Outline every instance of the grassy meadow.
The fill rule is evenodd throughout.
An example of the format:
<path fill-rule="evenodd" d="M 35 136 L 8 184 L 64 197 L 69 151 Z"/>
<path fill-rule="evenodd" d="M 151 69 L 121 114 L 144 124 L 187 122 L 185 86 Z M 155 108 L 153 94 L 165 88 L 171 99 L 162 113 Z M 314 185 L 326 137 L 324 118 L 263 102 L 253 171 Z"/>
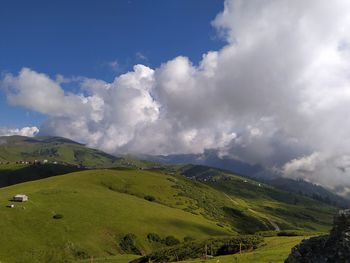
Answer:
<path fill-rule="evenodd" d="M 244 196 L 229 195 L 204 184 L 179 176 L 166 174 L 156 171 L 137 170 L 124 168 L 112 169 L 88 170 L 15 185 L 0 189 L 0 230 L 2 234 L 0 238 L 0 261 L 5 262 L 64 262 L 93 258 L 112 258 L 129 252 L 121 250 L 121 239 L 130 232 L 136 237 L 135 244 L 140 254 L 146 254 L 164 246 L 160 243 L 150 242 L 147 238 L 148 233 L 155 233 L 161 237 L 172 236 L 182 242 L 186 236 L 196 240 L 217 236 L 226 236 L 252 232 L 259 230 L 273 230 L 273 226 L 267 221 L 270 217 L 277 222 L 292 220 L 294 215 L 290 214 L 281 217 L 264 214 L 264 210 L 259 210 L 259 206 L 266 203 L 281 208 L 288 207 L 304 213 L 316 213 L 319 217 L 317 222 L 304 220 L 316 230 L 321 231 L 330 227 L 328 215 L 332 214 L 333 207 L 320 206 L 319 210 L 307 206 L 291 205 L 277 201 L 262 195 L 249 199 Z M 15 203 L 15 208 L 7 208 L 12 196 L 20 193 L 27 194 L 30 201 L 23 203 Z M 59 215 L 63 218 L 54 219 L 54 215 Z"/>
<path fill-rule="evenodd" d="M 205 218 L 201 215 L 197 215 L 162 204 L 169 202 L 173 193 L 171 183 L 167 177 L 161 174 L 146 172 L 101 170 L 80 172 L 17 185 L 0 189 L 0 230 L 2 234 L 0 238 L 0 261 L 7 262 L 41 262 L 50 261 L 54 262 L 82 257 L 122 254 L 119 244 L 122 237 L 130 232 L 136 235 L 139 248 L 143 254 L 154 249 L 154 245 L 148 242 L 146 236 L 150 233 L 157 233 L 163 237 L 171 235 L 181 240 L 186 236 L 197 238 L 234 234 L 231 230 L 218 226 L 215 222 Z M 15 208 L 6 208 L 14 194 L 23 193 L 29 195 L 29 201 L 25 203 L 15 203 Z M 148 182 L 147 187 L 140 190 L 138 196 L 135 191 L 140 186 L 134 185 L 138 175 L 140 180 Z M 145 200 L 142 191 L 155 194 L 160 202 L 152 202 Z M 130 188 L 130 193 L 123 192 L 113 188 L 113 184 L 118 185 L 124 182 L 126 191 Z M 52 217 L 58 213 L 64 217 L 58 220 Z M 129 176 L 133 180 L 126 180 Z M 21 246 L 21 253 L 17 251 Z"/>
<path fill-rule="evenodd" d="M 309 238 L 304 236 L 298 236 L 294 237 L 265 237 L 265 245 L 253 251 L 249 252 L 244 252 L 240 254 L 231 255 L 216 257 L 212 259 L 205 260 L 201 259 L 188 261 L 181 261 L 184 263 L 247 263 L 283 263 L 288 256 L 290 252 L 292 247 L 299 243 L 304 239 Z"/>
<path fill-rule="evenodd" d="M 178 261 L 184 263 L 283 263 L 289 254 L 292 247 L 299 243 L 304 239 L 310 238 L 307 236 L 296 236 L 294 237 L 268 237 L 264 238 L 265 244 L 257 249 L 253 251 L 247 252 L 245 251 L 240 254 L 221 256 L 212 258 L 204 259 L 199 259 L 184 261 Z M 94 258 L 93 262 L 98 263 L 121 263 L 128 262 L 137 258 L 132 255 L 126 255 L 124 256 L 119 256 L 98 258 Z M 90 260 L 81 260 L 76 263 L 82 262 L 80 263 L 92 261 Z"/>
<path fill-rule="evenodd" d="M 126 156 L 122 158 L 115 157 L 63 138 L 55 137 L 43 137 L 29 138 L 18 136 L 0 138 L 0 187 L 0 263 L 43 262 L 90 262 L 93 257 L 93 262 L 128 262 L 133 259 L 186 240 L 193 240 L 201 242 L 210 238 L 220 238 L 255 233 L 261 231 L 290 230 L 307 231 L 311 235 L 320 232 L 326 232 L 330 229 L 335 207 L 302 195 L 286 192 L 253 180 L 212 168 L 187 165 L 169 166 L 136 160 Z M 256 259 L 272 259 L 266 262 L 278 262 L 288 254 L 291 247 L 303 237 L 275 237 L 265 238 L 266 245 L 254 251 L 238 255 L 219 257 L 220 262 L 263 262 Z M 29 202 L 20 203 L 10 201 L 15 194 L 25 194 L 29 196 Z M 36 159 L 53 161 L 49 164 L 41 165 L 18 164 L 19 161 L 32 161 Z M 14 204 L 15 208 L 8 208 L 8 204 Z"/>

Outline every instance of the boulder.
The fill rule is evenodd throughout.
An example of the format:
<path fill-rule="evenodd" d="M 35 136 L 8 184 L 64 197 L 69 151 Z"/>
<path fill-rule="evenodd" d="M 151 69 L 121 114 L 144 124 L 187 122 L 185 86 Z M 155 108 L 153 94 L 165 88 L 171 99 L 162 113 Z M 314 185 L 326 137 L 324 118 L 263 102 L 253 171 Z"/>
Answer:
<path fill-rule="evenodd" d="M 340 210 L 334 218 L 334 225 L 329 235 L 316 237 L 311 238 L 303 241 L 292 249 L 291 253 L 285 261 L 285 263 L 350 263 L 350 208 L 345 210 Z"/>

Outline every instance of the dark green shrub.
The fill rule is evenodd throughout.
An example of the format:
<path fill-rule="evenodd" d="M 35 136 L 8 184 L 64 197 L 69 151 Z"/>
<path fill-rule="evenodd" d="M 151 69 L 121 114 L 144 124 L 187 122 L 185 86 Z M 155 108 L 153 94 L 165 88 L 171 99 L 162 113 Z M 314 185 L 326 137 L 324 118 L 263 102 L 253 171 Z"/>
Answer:
<path fill-rule="evenodd" d="M 173 236 L 168 236 L 164 239 L 164 243 L 168 246 L 173 246 L 178 244 L 181 242 L 178 239 Z"/>
<path fill-rule="evenodd" d="M 168 248 L 164 248 L 156 251 L 148 255 L 132 261 L 132 263 L 146 263 L 150 261 L 155 263 L 162 262 L 184 261 L 185 260 L 198 258 L 202 257 L 205 253 L 205 247 L 207 247 L 207 252 L 211 251 L 213 256 L 217 256 L 236 253 L 240 251 L 240 247 L 243 250 L 248 250 L 257 248 L 261 244 L 263 243 L 263 239 L 261 236 L 249 235 L 244 236 L 237 236 L 231 237 L 210 239 L 203 241 L 192 241 L 181 244 L 176 245 Z"/>
<path fill-rule="evenodd" d="M 318 234 L 324 234 L 321 232 L 311 232 L 300 230 L 290 230 L 274 231 L 270 230 L 272 231 L 260 231 L 256 232 L 256 234 L 264 237 L 281 236 L 308 236 Z"/>
<path fill-rule="evenodd" d="M 188 242 L 193 241 L 196 239 L 190 236 L 185 236 L 184 238 L 184 242 Z"/>
<path fill-rule="evenodd" d="M 154 233 L 150 233 L 147 235 L 147 239 L 151 242 L 161 242 L 161 238 L 158 234 Z"/>
<path fill-rule="evenodd" d="M 53 217 L 53 219 L 62 219 L 63 217 L 63 215 L 61 214 L 55 214 Z"/>
<path fill-rule="evenodd" d="M 121 240 L 119 244 L 121 249 L 126 253 L 135 254 L 141 254 L 140 250 L 137 248 L 136 241 L 136 235 L 135 235 L 131 233 L 125 235 Z"/>
<path fill-rule="evenodd" d="M 86 259 L 90 258 L 90 256 L 87 251 L 83 250 L 78 250 L 74 251 L 74 254 L 75 258 L 82 259 Z"/>
<path fill-rule="evenodd" d="M 277 236 L 277 235 L 279 231 L 272 230 L 269 230 L 265 231 L 259 231 L 254 234 L 264 237 L 272 237 Z"/>
<path fill-rule="evenodd" d="M 152 202 L 156 200 L 154 196 L 150 195 L 147 195 L 143 198 L 146 200 Z"/>
<path fill-rule="evenodd" d="M 277 236 L 305 236 L 310 235 L 310 232 L 297 230 L 283 230 L 285 231 L 281 231 L 277 233 Z M 312 232 L 311 233 L 312 235 Z"/>

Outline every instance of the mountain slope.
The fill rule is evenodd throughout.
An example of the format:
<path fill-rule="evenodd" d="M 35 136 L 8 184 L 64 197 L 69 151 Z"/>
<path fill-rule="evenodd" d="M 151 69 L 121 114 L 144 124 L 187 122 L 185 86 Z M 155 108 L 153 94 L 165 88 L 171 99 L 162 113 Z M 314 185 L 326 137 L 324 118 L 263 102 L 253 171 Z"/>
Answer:
<path fill-rule="evenodd" d="M 163 246 L 162 242 L 152 242 L 146 237 L 152 233 L 163 239 L 167 236 L 173 236 L 181 241 L 187 236 L 196 239 L 275 229 L 271 220 L 283 229 L 296 229 L 324 231 L 329 229 L 334 208 L 301 196 L 299 204 L 289 204 L 287 198 L 289 193 L 281 192 L 282 197 L 279 201 L 268 196 L 269 188 L 254 196 L 259 186 L 253 181 L 249 181 L 244 190 L 236 192 L 245 182 L 238 176 L 230 183 L 231 187 L 224 193 L 208 185 L 181 176 L 166 174 L 160 172 L 120 168 L 118 169 L 88 170 L 16 185 L 0 189 L 0 230 L 2 234 L 0 238 L 0 258 L 6 262 L 66 262 L 63 260 L 114 255 L 131 252 L 124 250 L 122 243 L 126 237 L 135 236 L 135 253 L 146 253 Z M 23 193 L 29 195 L 29 203 L 15 203 L 15 208 L 5 208 L 12 196 L 19 193 Z M 63 215 L 62 219 L 53 219 L 56 214 Z M 218 189 L 225 186 L 214 186 Z"/>
<path fill-rule="evenodd" d="M 178 172 L 185 176 L 197 181 L 201 182 L 229 196 L 233 203 L 238 204 L 244 207 L 249 211 L 264 218 L 276 229 L 280 228 L 285 229 L 297 228 L 313 230 L 320 229 L 329 220 L 331 220 L 332 214 L 329 214 L 329 205 L 316 201 L 306 196 L 291 192 L 287 192 L 266 184 L 230 173 L 226 171 L 204 166 L 192 165 L 184 165 Z M 314 209 L 315 205 L 319 208 Z"/>
<path fill-rule="evenodd" d="M 350 200 L 339 195 L 319 185 L 314 184 L 301 179 L 297 180 L 282 177 L 278 175 L 272 174 L 259 165 L 252 165 L 227 157 L 219 157 L 217 151 L 213 150 L 207 150 L 202 154 L 183 154 L 163 156 L 161 155 L 157 156 L 145 155 L 139 157 L 149 161 L 158 162 L 169 165 L 173 164 L 178 165 L 189 164 L 198 165 L 202 165 L 225 170 L 237 174 L 252 178 L 261 182 L 263 182 L 281 189 L 292 192 L 299 193 L 336 204 L 342 207 L 350 207 Z"/>
<path fill-rule="evenodd" d="M 299 194 L 287 192 L 266 184 L 222 170 L 204 166 L 190 165 L 163 165 L 155 162 L 136 160 L 128 156 L 115 157 L 63 138 L 55 137 L 45 137 L 31 138 L 13 136 L 0 138 L 0 186 L 32 180 L 36 181 L 18 184 L 0 189 L 0 243 L 4 245 L 0 249 L 0 259 L 6 262 L 65 262 L 93 257 L 104 257 L 125 254 L 144 254 L 166 246 L 167 240 L 204 239 L 211 237 L 244 234 L 267 230 L 286 230 L 327 231 L 330 227 L 335 207 Z M 31 200 L 27 203 L 15 203 L 15 208 L 6 208 L 12 196 L 20 193 L 27 194 Z M 31 161 L 49 159 L 49 164 L 36 165 L 17 163 L 21 161 Z M 83 166 L 87 170 L 73 172 Z M 109 168 L 95 170 L 96 167 Z M 22 247 L 19 253 L 17 247 Z"/>
<path fill-rule="evenodd" d="M 136 235 L 139 243 L 138 248 L 143 254 L 157 245 L 147 241 L 147 234 L 156 233 L 163 237 L 172 235 L 181 240 L 186 236 L 191 236 L 195 238 L 203 238 L 207 236 L 216 236 L 232 234 L 232 230 L 218 226 L 216 222 L 205 218 L 201 215 L 195 215 L 181 209 L 173 208 L 173 196 L 179 192 L 171 187 L 174 183 L 162 174 L 147 172 L 133 171 L 93 170 L 59 176 L 0 189 L 0 230 L 2 234 L 0 238 L 0 258 L 6 262 L 44 262 L 49 258 L 57 258 L 57 263 L 64 258 L 71 258 L 88 257 L 88 255 L 110 255 L 122 253 L 120 243 L 123 237 L 129 233 Z M 29 203 L 15 203 L 15 208 L 10 209 L 5 207 L 10 201 L 11 197 L 18 193 L 26 193 L 29 197 Z M 155 195 L 156 200 L 152 202 L 145 199 L 146 193 Z M 53 219 L 54 214 L 60 214 L 64 217 L 60 219 Z M 190 198 L 178 197 L 183 202 L 190 202 Z"/>
<path fill-rule="evenodd" d="M 43 160 L 56 161 L 61 163 L 65 163 L 73 165 L 78 165 L 90 167 L 107 167 L 113 165 L 119 158 L 94 149 L 88 148 L 83 145 L 65 138 L 57 137 L 37 137 L 31 138 L 19 136 L 10 136 L 8 137 L 0 137 L 0 162 L 11 162 L 26 161 Z"/>
<path fill-rule="evenodd" d="M 298 181 L 280 177 L 262 178 L 254 176 L 261 172 L 263 168 L 258 166 L 252 166 L 232 159 L 218 158 L 215 151 L 207 151 L 201 155 L 190 155 L 152 156 L 141 156 L 150 161 L 142 161 L 128 156 L 116 157 L 97 150 L 88 148 L 83 145 L 68 139 L 57 137 L 39 137 L 31 138 L 19 136 L 12 136 L 8 137 L 0 137 L 0 162 L 9 162 L 43 160 L 56 161 L 66 166 L 73 165 L 78 165 L 82 167 L 96 168 L 121 166 L 125 167 L 142 168 L 155 168 L 169 169 L 154 161 L 169 163 L 196 163 L 205 164 L 248 175 L 257 180 L 287 191 L 292 192 L 300 193 L 343 207 L 349 207 L 350 201 L 330 192 L 322 187 L 298 179 Z M 34 168 L 36 169 L 23 167 L 23 171 L 19 171 L 17 166 L 16 172 L 10 171 L 0 173 L 0 186 L 3 186 L 26 181 L 43 178 L 72 171 L 72 167 L 68 169 L 62 168 Z M 0 170 L 7 168 L 0 165 Z"/>

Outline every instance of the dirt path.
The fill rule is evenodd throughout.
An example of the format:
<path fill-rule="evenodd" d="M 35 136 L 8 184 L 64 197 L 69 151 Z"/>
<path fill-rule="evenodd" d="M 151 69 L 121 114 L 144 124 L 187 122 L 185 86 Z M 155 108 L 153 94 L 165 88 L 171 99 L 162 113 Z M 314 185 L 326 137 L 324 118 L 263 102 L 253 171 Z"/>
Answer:
<path fill-rule="evenodd" d="M 272 221 L 268 218 L 267 219 L 271 225 L 275 228 L 276 231 L 280 231 L 280 229 L 278 225 L 274 222 Z"/>
<path fill-rule="evenodd" d="M 280 231 L 280 229 L 278 225 L 276 224 L 278 223 L 273 222 L 270 218 L 266 217 L 266 218 L 271 225 L 273 226 L 275 231 Z M 249 208 L 248 210 L 256 214 L 260 214 L 258 212 L 254 211 L 254 210 Z"/>
<path fill-rule="evenodd" d="M 228 195 L 225 193 L 223 194 L 232 202 L 236 205 L 240 205 Z"/>
<path fill-rule="evenodd" d="M 266 218 L 271 225 L 273 226 L 275 231 L 280 231 L 280 229 L 278 225 L 276 224 L 278 223 L 273 222 L 270 218 L 266 217 Z M 238 202 L 233 199 L 228 195 L 225 192 L 224 194 L 230 201 L 236 205 L 239 205 Z M 259 213 L 250 208 L 248 210 L 251 212 L 256 214 L 259 215 Z"/>

